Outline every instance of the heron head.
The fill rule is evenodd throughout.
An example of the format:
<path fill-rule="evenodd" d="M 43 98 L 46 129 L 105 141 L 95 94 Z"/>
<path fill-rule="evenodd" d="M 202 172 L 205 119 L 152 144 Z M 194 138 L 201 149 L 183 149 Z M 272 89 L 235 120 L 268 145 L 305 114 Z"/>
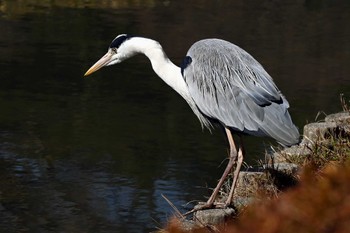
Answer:
<path fill-rule="evenodd" d="M 121 34 L 116 37 L 112 42 L 109 47 L 107 53 L 101 58 L 92 66 L 89 69 L 83 76 L 87 76 L 105 66 L 108 66 L 116 64 L 121 62 L 134 55 L 135 55 L 136 52 L 129 48 L 127 41 L 129 41 L 132 37 L 132 36 L 125 34 Z"/>

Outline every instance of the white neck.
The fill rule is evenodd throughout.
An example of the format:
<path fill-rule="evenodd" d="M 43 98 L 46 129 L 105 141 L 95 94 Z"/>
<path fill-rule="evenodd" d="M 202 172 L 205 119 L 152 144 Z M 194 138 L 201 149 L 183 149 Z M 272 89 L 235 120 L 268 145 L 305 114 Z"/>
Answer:
<path fill-rule="evenodd" d="M 210 129 L 211 124 L 209 122 L 200 112 L 197 107 L 189 92 L 187 85 L 182 76 L 181 72 L 181 68 L 172 63 L 167 56 L 161 46 L 158 42 L 151 39 L 139 37 L 134 37 L 128 41 L 128 48 L 133 50 L 137 53 L 141 53 L 148 57 L 151 62 L 153 69 L 158 76 L 167 84 L 171 87 L 177 92 L 185 99 L 199 119 L 202 125 L 207 127 Z"/>
<path fill-rule="evenodd" d="M 158 42 L 147 38 L 138 37 L 134 37 L 127 42 L 133 43 L 127 46 L 132 49 L 137 53 L 141 53 L 148 57 L 151 62 L 152 67 L 156 74 L 167 84 L 171 87 L 177 92 L 184 98 L 188 101 L 189 95 L 187 85 L 184 80 L 181 74 L 181 69 L 173 63 L 171 62 Z"/>

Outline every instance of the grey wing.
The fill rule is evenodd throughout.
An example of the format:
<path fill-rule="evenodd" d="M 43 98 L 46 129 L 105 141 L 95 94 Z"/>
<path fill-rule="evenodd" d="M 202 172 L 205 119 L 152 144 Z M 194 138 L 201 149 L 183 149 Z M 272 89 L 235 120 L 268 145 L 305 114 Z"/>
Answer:
<path fill-rule="evenodd" d="M 224 125 L 238 131 L 258 136 L 269 136 L 286 145 L 296 144 L 299 139 L 299 134 L 297 129 L 292 122 L 288 110 L 289 104 L 278 89 L 271 78 L 260 64 L 255 59 L 242 49 L 228 42 L 216 39 L 209 39 L 197 42 L 190 49 L 187 54 L 188 58 L 192 62 L 187 62 L 187 66 L 182 70 L 184 78 L 188 86 L 190 94 L 200 111 L 208 117 L 218 120 Z"/>

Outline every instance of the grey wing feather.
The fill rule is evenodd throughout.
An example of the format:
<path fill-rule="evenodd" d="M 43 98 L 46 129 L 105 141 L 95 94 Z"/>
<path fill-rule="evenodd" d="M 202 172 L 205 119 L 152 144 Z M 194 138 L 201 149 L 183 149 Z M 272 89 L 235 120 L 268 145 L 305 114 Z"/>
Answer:
<path fill-rule="evenodd" d="M 226 41 L 215 39 L 207 39 L 195 43 L 188 51 L 187 56 L 191 58 L 191 61 L 182 72 L 190 93 L 194 101 L 201 112 L 208 117 L 219 121 L 226 126 L 238 131 L 258 136 L 270 136 L 285 145 L 289 145 L 297 143 L 299 139 L 299 134 L 297 129 L 292 122 L 288 110 L 289 105 L 287 101 L 275 85 L 272 79 L 260 64 L 250 55 L 242 49 L 235 45 Z"/>

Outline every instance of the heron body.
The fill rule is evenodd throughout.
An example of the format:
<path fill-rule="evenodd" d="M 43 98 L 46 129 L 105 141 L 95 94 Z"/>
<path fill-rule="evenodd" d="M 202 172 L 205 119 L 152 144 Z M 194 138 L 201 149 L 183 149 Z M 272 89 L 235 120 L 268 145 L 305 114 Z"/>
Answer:
<path fill-rule="evenodd" d="M 134 37 L 123 34 L 116 37 L 112 42 L 106 54 L 86 72 L 85 76 L 105 66 L 117 64 L 134 55 L 141 53 L 148 57 L 156 74 L 185 99 L 203 126 L 210 129 L 214 121 L 220 123 L 225 129 L 230 147 L 229 162 L 217 186 L 205 207 L 211 207 L 219 190 L 235 163 L 237 164 L 234 174 L 234 179 L 226 205 L 230 204 L 244 155 L 243 142 L 235 144 L 232 133 L 240 135 L 245 134 L 256 136 L 267 136 L 273 138 L 283 145 L 288 146 L 299 143 L 299 133 L 292 121 L 288 111 L 289 103 L 277 87 L 270 76 L 259 63 L 249 54 L 239 47 L 229 42 L 218 39 L 204 39 L 193 44 L 188 51 L 180 68 L 171 62 L 158 42 L 151 39 L 140 37 Z"/>
<path fill-rule="evenodd" d="M 268 136 L 273 138 L 282 144 L 289 146 L 297 143 L 299 139 L 299 134 L 297 129 L 294 125 L 288 112 L 289 103 L 281 93 L 269 75 L 260 64 L 250 55 L 239 47 L 227 41 L 216 39 L 207 39 L 196 42 L 189 50 L 187 54 L 187 59 L 192 61 L 183 69 L 183 76 L 189 90 L 191 96 L 199 109 L 205 116 L 219 121 L 220 123 L 236 132 L 240 132 L 255 136 Z"/>

